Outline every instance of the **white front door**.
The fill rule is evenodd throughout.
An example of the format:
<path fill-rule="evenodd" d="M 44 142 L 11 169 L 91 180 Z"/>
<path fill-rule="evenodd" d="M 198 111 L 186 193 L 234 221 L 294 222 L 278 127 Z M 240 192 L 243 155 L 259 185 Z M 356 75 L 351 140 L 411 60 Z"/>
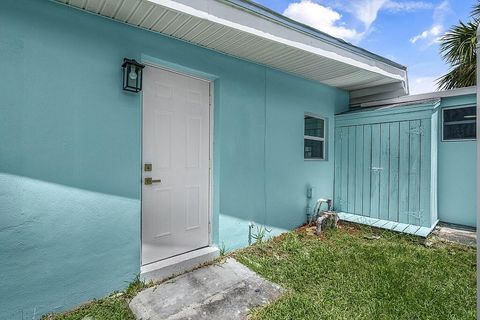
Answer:
<path fill-rule="evenodd" d="M 209 82 L 196 79 L 154 67 L 147 66 L 144 70 L 143 109 L 143 149 L 142 186 L 142 265 L 144 265 L 209 245 L 209 195 L 210 123 Z"/>

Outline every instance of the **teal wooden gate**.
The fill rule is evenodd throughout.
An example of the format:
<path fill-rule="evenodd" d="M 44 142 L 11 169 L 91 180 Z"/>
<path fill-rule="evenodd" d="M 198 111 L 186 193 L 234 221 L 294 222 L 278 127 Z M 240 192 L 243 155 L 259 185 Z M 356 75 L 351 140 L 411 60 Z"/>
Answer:
<path fill-rule="evenodd" d="M 352 112 L 336 116 L 335 141 L 335 187 L 334 206 L 336 211 L 417 226 L 430 227 L 437 223 L 436 204 L 436 191 L 437 121 L 436 100 L 421 105 L 397 107 Z"/>

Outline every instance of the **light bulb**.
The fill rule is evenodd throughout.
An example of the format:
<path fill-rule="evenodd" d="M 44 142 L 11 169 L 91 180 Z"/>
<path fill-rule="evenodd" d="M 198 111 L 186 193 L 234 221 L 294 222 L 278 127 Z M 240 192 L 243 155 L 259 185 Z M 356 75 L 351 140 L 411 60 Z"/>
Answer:
<path fill-rule="evenodd" d="M 138 76 L 135 70 L 135 68 L 131 68 L 131 70 L 129 74 L 129 78 L 132 80 L 136 80 Z"/>

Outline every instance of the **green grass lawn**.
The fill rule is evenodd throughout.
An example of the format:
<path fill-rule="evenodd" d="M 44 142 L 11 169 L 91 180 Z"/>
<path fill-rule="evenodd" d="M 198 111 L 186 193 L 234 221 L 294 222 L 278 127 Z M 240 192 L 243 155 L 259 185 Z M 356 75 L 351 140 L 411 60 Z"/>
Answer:
<path fill-rule="evenodd" d="M 128 305 L 128 301 L 134 297 L 138 292 L 150 286 L 142 282 L 138 278 L 130 284 L 124 292 L 115 293 L 110 296 L 103 299 L 95 300 L 80 307 L 74 310 L 58 314 L 49 314 L 42 317 L 42 320 L 123 320 L 136 320 Z"/>
<path fill-rule="evenodd" d="M 383 319 L 446 319 L 476 319 L 476 276 L 475 249 L 459 245 L 437 242 L 426 247 L 421 239 L 387 231 L 341 223 L 339 229 L 328 231 L 320 239 L 304 228 L 232 253 L 235 258 L 268 279 L 282 285 L 288 292 L 278 300 L 263 308 L 253 310 L 252 319 L 293 319 L 366 319 L 370 320 Z M 81 320 L 87 316 L 97 320 L 128 320 L 134 318 L 126 302 L 146 285 L 138 281 L 130 285 L 123 295 L 98 300 L 66 313 L 47 316 L 46 319 Z"/>
<path fill-rule="evenodd" d="M 475 249 L 463 246 L 438 242 L 431 246 L 425 246 L 421 239 L 396 233 L 346 224 L 342 224 L 339 229 L 329 231 L 320 238 L 309 234 L 305 228 L 286 234 L 267 242 L 257 244 L 234 254 L 237 259 L 266 278 L 283 286 L 289 291 L 282 298 L 266 307 L 254 311 L 253 319 L 416 319 L 476 319 L 476 265 Z"/>

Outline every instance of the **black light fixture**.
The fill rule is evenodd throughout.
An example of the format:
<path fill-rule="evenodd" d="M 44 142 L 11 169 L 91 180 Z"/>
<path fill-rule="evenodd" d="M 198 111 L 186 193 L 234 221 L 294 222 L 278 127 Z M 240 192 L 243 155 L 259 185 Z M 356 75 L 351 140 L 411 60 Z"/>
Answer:
<path fill-rule="evenodd" d="M 142 70 L 145 66 L 135 61 L 137 60 L 124 58 L 122 66 L 123 70 L 123 89 L 127 91 L 134 92 L 136 93 L 142 90 Z"/>

